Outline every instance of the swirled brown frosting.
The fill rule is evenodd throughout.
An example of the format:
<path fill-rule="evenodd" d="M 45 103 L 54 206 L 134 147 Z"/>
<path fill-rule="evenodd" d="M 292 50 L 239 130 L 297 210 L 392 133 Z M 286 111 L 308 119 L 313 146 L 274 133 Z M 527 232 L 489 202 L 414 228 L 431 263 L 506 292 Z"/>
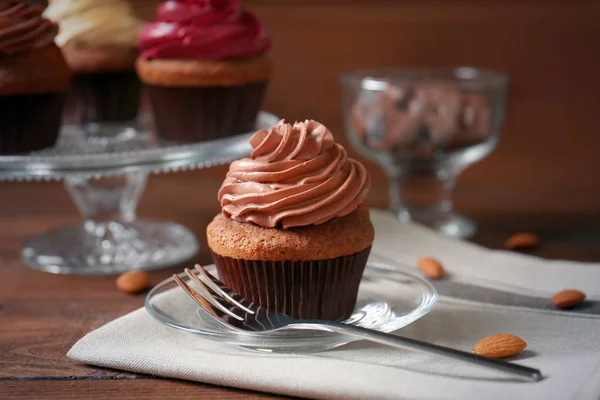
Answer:
<path fill-rule="evenodd" d="M 370 188 L 370 178 L 364 166 L 356 160 L 349 158 L 345 149 L 335 142 L 333 135 L 324 125 L 312 120 L 287 124 L 283 120 L 268 130 L 260 130 L 251 137 L 250 143 L 254 149 L 249 157 L 233 162 L 218 195 L 224 214 L 235 221 L 252 223 L 269 228 L 280 226 L 284 229 L 295 227 L 322 224 L 334 218 L 342 217 L 354 211 L 364 200 Z"/>
<path fill-rule="evenodd" d="M 11 55 L 29 50 L 43 47 L 52 43 L 58 31 L 58 27 L 53 23 L 42 17 L 43 8 L 38 5 L 32 5 L 28 0 L 12 0 L 0 2 L 0 56 Z"/>

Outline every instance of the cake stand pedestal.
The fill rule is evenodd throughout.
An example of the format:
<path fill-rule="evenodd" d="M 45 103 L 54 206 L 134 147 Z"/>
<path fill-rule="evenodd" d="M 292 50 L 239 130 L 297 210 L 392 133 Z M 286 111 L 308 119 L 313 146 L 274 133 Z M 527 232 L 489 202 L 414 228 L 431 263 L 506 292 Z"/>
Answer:
<path fill-rule="evenodd" d="M 90 125 L 85 128 L 70 126 L 63 127 L 59 141 L 54 148 L 25 155 L 0 156 L 0 181 L 40 181 L 63 180 L 67 190 L 83 217 L 82 222 L 74 226 L 56 230 L 37 236 L 24 245 L 22 252 L 23 261 L 32 268 L 58 274 L 114 274 L 132 270 L 152 270 L 180 263 L 192 257 L 200 249 L 196 238 L 187 228 L 173 222 L 136 219 L 136 209 L 149 174 L 198 169 L 225 164 L 248 155 L 251 150 L 248 140 L 252 133 L 208 142 L 184 145 L 160 142 L 144 130 L 122 124 L 108 125 Z M 257 121 L 257 129 L 267 128 L 277 123 L 278 118 L 271 114 L 261 112 Z"/>

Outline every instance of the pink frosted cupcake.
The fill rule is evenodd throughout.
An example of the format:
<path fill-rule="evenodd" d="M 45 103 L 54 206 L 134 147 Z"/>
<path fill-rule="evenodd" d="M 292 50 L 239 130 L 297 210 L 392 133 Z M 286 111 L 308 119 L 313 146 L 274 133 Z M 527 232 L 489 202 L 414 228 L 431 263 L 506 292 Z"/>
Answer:
<path fill-rule="evenodd" d="M 158 134 L 165 139 L 183 142 L 193 142 L 214 139 L 253 131 L 255 123 L 270 76 L 270 61 L 266 54 L 270 47 L 270 40 L 263 25 L 253 14 L 242 8 L 238 0 L 169 0 L 159 6 L 156 18 L 145 26 L 140 35 L 140 45 L 142 52 L 136 64 L 139 76 L 146 85 L 155 118 Z"/>

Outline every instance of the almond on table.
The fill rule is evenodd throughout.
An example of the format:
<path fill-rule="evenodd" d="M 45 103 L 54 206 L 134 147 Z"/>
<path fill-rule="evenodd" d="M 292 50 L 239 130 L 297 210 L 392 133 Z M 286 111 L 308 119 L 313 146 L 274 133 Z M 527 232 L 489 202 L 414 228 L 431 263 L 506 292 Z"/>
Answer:
<path fill-rule="evenodd" d="M 145 289 L 149 286 L 150 280 L 148 273 L 141 271 L 130 271 L 122 274 L 117 278 L 116 283 L 117 288 L 123 292 L 131 294 L 137 293 Z"/>
<path fill-rule="evenodd" d="M 526 348 L 527 344 L 525 341 L 517 336 L 510 334 L 496 334 L 484 338 L 474 345 L 473 350 L 474 353 L 487 357 L 494 358 L 502 358 L 514 355 Z"/>
<path fill-rule="evenodd" d="M 567 289 L 559 292 L 554 295 L 552 299 L 552 304 L 557 307 L 562 309 L 566 309 L 574 307 L 582 303 L 586 299 L 586 294 L 578 290 L 574 289 Z"/>
<path fill-rule="evenodd" d="M 443 266 L 439 261 L 434 258 L 430 257 L 423 257 L 418 260 L 417 265 L 420 270 L 427 276 L 432 279 L 439 279 L 445 276 L 445 272 Z"/>
<path fill-rule="evenodd" d="M 539 246 L 540 241 L 538 237 L 534 233 L 528 232 L 520 232 L 512 235 L 505 241 L 505 248 L 511 250 L 529 249 L 534 248 Z"/>

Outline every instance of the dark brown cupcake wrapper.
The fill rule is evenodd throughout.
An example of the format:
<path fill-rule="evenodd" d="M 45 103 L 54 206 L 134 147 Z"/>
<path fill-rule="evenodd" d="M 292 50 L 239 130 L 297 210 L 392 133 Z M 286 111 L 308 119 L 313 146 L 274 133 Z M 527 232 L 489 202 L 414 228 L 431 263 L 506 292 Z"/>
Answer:
<path fill-rule="evenodd" d="M 256 118 L 260 110 L 267 85 L 267 82 L 256 83 L 227 87 L 172 87 L 150 86 L 146 87 L 154 115 L 157 133 L 163 139 L 176 142 L 189 143 L 211 140 L 249 132 L 255 130 Z"/>
<path fill-rule="evenodd" d="M 360 252 L 334 259 L 311 261 L 262 261 L 242 260 L 224 257 L 212 252 L 213 259 L 215 263 L 221 280 L 228 286 L 245 298 L 269 309 L 284 313 L 298 319 L 319 319 L 340 321 L 348 318 L 352 313 L 356 304 L 358 291 L 362 275 L 371 249 L 370 247 Z"/>
<path fill-rule="evenodd" d="M 27 94 L 0 96 L 0 154 L 17 154 L 40 150 L 54 145 L 58 137 L 61 123 L 61 116 L 66 95 L 65 91 L 57 93 Z"/>
<path fill-rule="evenodd" d="M 122 72 L 105 72 L 90 74 L 82 74 L 74 75 L 71 79 L 71 85 L 64 115 L 64 122 L 68 124 L 83 124 L 95 122 L 120 122 L 134 120 L 138 113 L 141 85 L 135 71 L 124 71 Z"/>

